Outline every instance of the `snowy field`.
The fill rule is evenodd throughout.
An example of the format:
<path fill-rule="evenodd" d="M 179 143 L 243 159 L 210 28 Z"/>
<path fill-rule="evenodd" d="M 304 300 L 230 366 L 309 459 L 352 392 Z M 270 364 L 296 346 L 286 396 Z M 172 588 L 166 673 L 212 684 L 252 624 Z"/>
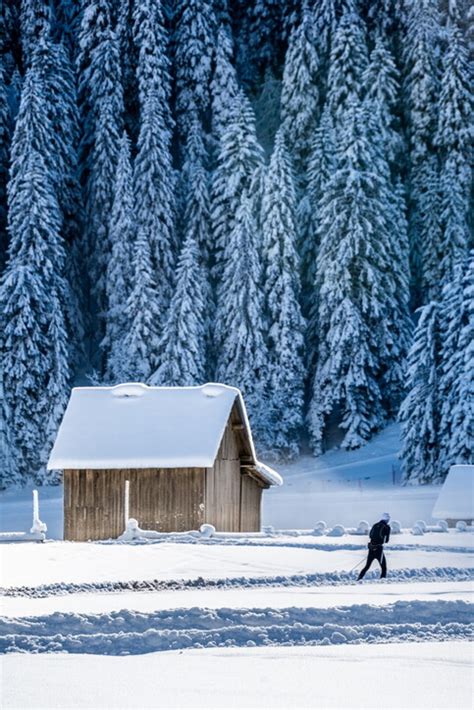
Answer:
<path fill-rule="evenodd" d="M 420 518 L 432 524 L 430 513 L 439 488 L 404 488 L 393 484 L 397 434 L 394 426 L 357 454 L 333 452 L 318 460 L 302 457 L 298 463 L 281 468 L 286 485 L 266 493 L 265 523 L 277 529 L 262 536 L 229 536 L 222 538 L 168 538 L 140 543 L 73 543 L 61 541 L 61 489 L 40 490 L 41 514 L 49 529 L 46 543 L 1 544 L 1 708 L 90 708 L 374 708 L 471 708 L 473 695 L 472 599 L 474 574 L 473 533 L 453 531 L 412 535 L 411 526 Z M 372 521 L 386 509 L 403 524 L 402 534 L 393 535 L 387 548 L 389 579 L 380 582 L 375 567 L 361 584 L 356 582 L 357 566 L 365 557 L 367 538 L 353 534 L 336 537 L 312 534 L 317 520 L 354 527 L 362 519 Z M 32 522 L 29 491 L 2 494 L 1 530 L 26 530 Z"/>

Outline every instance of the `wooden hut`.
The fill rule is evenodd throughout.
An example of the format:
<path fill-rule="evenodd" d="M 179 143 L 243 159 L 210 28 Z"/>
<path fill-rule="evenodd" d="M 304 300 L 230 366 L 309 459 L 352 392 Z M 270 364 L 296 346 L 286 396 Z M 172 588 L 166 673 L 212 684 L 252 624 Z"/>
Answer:
<path fill-rule="evenodd" d="M 110 387 L 81 387 L 73 389 L 48 464 L 48 469 L 62 469 L 64 473 L 64 539 L 77 541 L 115 538 L 124 531 L 124 497 L 125 481 L 130 480 L 129 516 L 138 519 L 141 528 L 166 532 L 198 529 L 202 523 L 212 524 L 219 531 L 259 531 L 261 522 L 261 490 L 283 482 L 277 473 L 257 460 L 244 402 L 238 389 L 219 384 L 208 384 L 196 387 L 149 387 L 143 384 L 131 383 Z"/>

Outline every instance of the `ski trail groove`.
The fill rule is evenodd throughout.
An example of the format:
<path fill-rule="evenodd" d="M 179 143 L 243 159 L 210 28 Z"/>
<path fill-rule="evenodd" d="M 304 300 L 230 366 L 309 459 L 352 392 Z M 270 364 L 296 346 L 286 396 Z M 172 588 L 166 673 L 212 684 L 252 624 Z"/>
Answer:
<path fill-rule="evenodd" d="M 136 591 L 161 591 L 195 589 L 228 589 L 243 588 L 304 586 L 334 586 L 356 583 L 357 570 L 350 572 L 345 571 L 283 576 L 249 577 L 239 577 L 216 579 L 206 579 L 202 577 L 191 579 L 165 580 L 138 580 L 72 583 L 62 582 L 35 586 L 21 586 L 0 588 L 0 595 L 11 597 L 21 597 L 38 598 L 83 593 L 114 593 Z M 437 567 L 435 568 L 409 568 L 390 571 L 388 580 L 380 580 L 378 571 L 370 571 L 364 579 L 364 583 L 375 581 L 385 585 L 393 582 L 430 581 L 474 581 L 474 568 Z"/>
<path fill-rule="evenodd" d="M 314 608 L 258 609 L 219 609 L 197 608 L 155 611 L 148 613 L 126 610 L 97 614 L 62 613 L 18 619 L 0 619 L 0 653 L 24 652 L 43 653 L 47 652 L 86 653 L 108 655 L 126 655 L 178 649 L 232 646 L 307 645 L 410 642 L 472 638 L 474 627 L 471 605 L 464 601 L 399 601 L 382 608 L 367 604 L 325 609 Z"/>

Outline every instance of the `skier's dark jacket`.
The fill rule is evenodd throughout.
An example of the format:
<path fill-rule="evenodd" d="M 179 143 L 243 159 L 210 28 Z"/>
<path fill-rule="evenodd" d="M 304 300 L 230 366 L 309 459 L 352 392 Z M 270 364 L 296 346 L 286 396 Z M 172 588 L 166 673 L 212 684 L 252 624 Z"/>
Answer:
<path fill-rule="evenodd" d="M 367 546 L 371 549 L 375 549 L 383 546 L 385 542 L 389 542 L 391 528 L 383 519 L 373 525 L 369 534 L 370 538 L 370 542 Z"/>

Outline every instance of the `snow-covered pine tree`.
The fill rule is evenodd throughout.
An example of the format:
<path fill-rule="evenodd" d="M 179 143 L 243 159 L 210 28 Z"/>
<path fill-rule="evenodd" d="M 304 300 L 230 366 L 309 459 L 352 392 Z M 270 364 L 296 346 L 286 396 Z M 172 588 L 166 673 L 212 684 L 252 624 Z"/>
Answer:
<path fill-rule="evenodd" d="M 415 330 L 413 343 L 408 355 L 407 380 L 407 394 L 401 406 L 399 415 L 401 423 L 402 447 L 401 455 L 404 480 L 410 483 L 432 483 L 441 482 L 442 478 L 439 463 L 439 440 L 440 412 L 439 387 L 441 342 L 440 337 L 440 320 L 439 303 L 432 301 L 419 310 L 419 319 Z"/>
<path fill-rule="evenodd" d="M 288 9 L 288 1 L 283 4 L 278 0 L 255 0 L 248 5 L 248 47 L 243 46 L 241 53 L 241 62 L 250 65 L 245 68 L 244 75 L 252 76 L 254 83 L 262 78 L 267 68 L 278 70 L 284 51 L 284 16 Z"/>
<path fill-rule="evenodd" d="M 314 133 L 308 165 L 306 194 L 300 202 L 298 207 L 299 239 L 299 251 L 301 262 L 302 302 L 302 310 L 307 322 L 306 331 L 306 352 L 308 372 L 313 374 L 316 360 L 318 321 L 318 296 L 316 286 L 316 274 L 317 256 L 319 244 L 318 240 L 319 204 L 325 192 L 335 166 L 335 139 L 333 127 L 328 110 L 324 110 L 318 127 Z"/>
<path fill-rule="evenodd" d="M 105 320 L 105 336 L 101 344 L 104 351 L 106 363 L 106 379 L 117 382 L 123 379 L 123 340 L 131 325 L 127 320 L 126 305 L 132 289 L 134 276 L 132 270 L 135 230 L 130 142 L 125 130 L 122 136 L 116 175 L 114 197 L 110 218 L 109 231 L 111 246 L 111 254 L 107 264 L 106 286 L 107 308 Z"/>
<path fill-rule="evenodd" d="M 444 286 L 441 304 L 441 362 L 439 384 L 439 400 L 441 408 L 441 420 L 439 429 L 440 473 L 444 476 L 448 473 L 450 465 L 464 463 L 471 463 L 474 455 L 474 428 L 472 412 L 474 397 L 474 251 L 469 257 L 459 262 L 453 272 L 453 279 Z"/>
<path fill-rule="evenodd" d="M 406 125 L 410 152 L 408 216 L 413 299 L 415 305 L 425 302 L 430 298 L 432 286 L 437 280 L 436 274 L 427 273 L 423 266 L 430 260 L 430 254 L 437 251 L 436 236 L 426 225 L 431 214 L 440 215 L 438 179 L 439 173 L 436 155 L 433 150 L 433 141 L 436 125 L 437 98 L 439 91 L 439 61 L 440 25 L 437 5 L 429 0 L 420 0 L 409 3 L 406 9 L 406 21 L 403 58 L 404 70 L 404 83 L 403 87 Z"/>
<path fill-rule="evenodd" d="M 135 43 L 138 49 L 138 62 L 136 71 L 139 91 L 139 100 L 142 111 L 148 97 L 152 93 L 158 97 L 167 129 L 172 130 L 173 122 L 169 105 L 171 92 L 170 65 L 168 54 L 168 39 L 164 24 L 163 12 L 161 0 L 140 0 L 134 7 L 134 35 Z"/>
<path fill-rule="evenodd" d="M 164 320 L 152 262 L 151 245 L 148 233 L 140 228 L 133 246 L 133 280 L 132 289 L 127 301 L 125 315 L 128 326 L 128 330 L 122 341 L 122 376 L 124 380 L 133 381 L 148 382 L 155 371 L 158 363 L 158 346 L 160 335 L 160 323 Z"/>
<path fill-rule="evenodd" d="M 158 367 L 151 379 L 151 384 L 170 386 L 185 386 L 201 384 L 205 380 L 206 366 L 206 356 L 205 349 L 207 336 L 206 319 L 206 304 L 205 299 L 208 289 L 204 268 L 201 264 L 201 257 L 197 240 L 191 224 L 187 231 L 176 269 L 176 287 L 171 300 L 170 306 L 158 347 Z"/>
<path fill-rule="evenodd" d="M 141 239 L 148 239 L 157 294 L 156 299 L 161 317 L 158 325 L 162 325 L 171 298 L 173 283 L 175 236 L 174 228 L 175 212 L 174 179 L 170 149 L 171 137 L 166 122 L 166 113 L 163 109 L 163 96 L 151 90 L 146 99 L 141 114 L 141 121 L 134 166 L 133 183 L 136 226 L 141 233 Z"/>
<path fill-rule="evenodd" d="M 266 343 L 266 330 L 264 322 L 264 294 L 262 284 L 262 268 L 259 244 L 260 239 L 255 227 L 254 208 L 249 193 L 244 189 L 235 213 L 223 257 L 223 270 L 218 284 L 215 329 L 219 355 L 216 374 L 217 380 L 240 388 L 244 396 L 256 442 L 262 448 L 268 447 L 270 439 L 268 408 L 269 387 L 268 368 L 268 353 Z"/>
<path fill-rule="evenodd" d="M 13 463 L 10 472 L 15 482 L 25 482 L 29 476 L 39 482 L 45 480 L 44 442 L 51 442 L 58 424 L 64 397 L 58 391 L 69 382 L 68 351 L 63 306 L 66 289 L 64 282 L 65 251 L 61 233 L 61 214 L 56 195 L 57 181 L 49 166 L 54 163 L 51 157 L 52 144 L 43 84 L 35 69 L 29 69 L 26 75 L 18 119 L 12 141 L 11 160 L 11 178 L 8 186 L 10 243 L 7 266 L 0 285 L 1 341 L 1 385 L 5 418 Z M 51 401 L 45 393 L 51 378 L 56 378 L 58 399 Z"/>
<path fill-rule="evenodd" d="M 328 74 L 326 104 L 332 120 L 337 129 L 344 120 L 344 114 L 354 101 L 361 100 L 364 92 L 364 75 L 368 65 L 368 52 L 367 48 L 365 26 L 359 15 L 352 11 L 346 11 L 340 19 L 332 44 Z"/>
<path fill-rule="evenodd" d="M 343 448 L 356 448 L 365 442 L 384 422 L 383 400 L 380 384 L 381 374 L 390 364 L 389 344 L 391 335 L 386 322 L 392 308 L 394 285 L 390 269 L 391 253 L 389 219 L 391 214 L 386 203 L 387 188 L 385 175 L 380 169 L 377 150 L 370 139 L 364 110 L 356 103 L 346 111 L 336 169 L 319 203 L 319 218 L 318 235 L 320 243 L 317 262 L 316 287 L 319 295 L 318 316 L 319 350 L 309 417 L 309 427 L 315 452 L 320 454 L 326 424 L 330 416 L 338 416 L 340 428 L 346 432 L 342 444 Z"/>
<path fill-rule="evenodd" d="M 299 302 L 300 293 L 299 262 L 296 246 L 297 233 L 296 214 L 296 196 L 293 173 L 289 154 L 286 147 L 282 128 L 277 134 L 274 148 L 266 174 L 261 213 L 264 270 L 263 279 L 269 319 L 269 378 L 272 397 L 270 408 L 273 443 L 272 450 L 279 455 L 291 458 L 298 455 L 303 421 L 304 380 L 303 350 L 304 346 L 304 323 Z"/>
<path fill-rule="evenodd" d="M 121 81 L 119 48 L 117 38 L 112 26 L 109 6 L 105 0 L 88 0 L 81 22 L 79 66 L 80 95 L 83 99 L 82 108 L 84 119 L 84 128 L 82 140 L 82 178 L 85 189 L 86 241 L 88 245 L 89 271 L 94 310 L 98 313 L 103 313 L 105 306 L 105 273 L 110 251 L 108 224 L 114 196 L 114 184 L 123 126 L 123 95 Z M 97 324 L 96 331 L 100 342 L 101 328 Z"/>
<path fill-rule="evenodd" d="M 44 0 L 23 0 L 21 3 L 21 34 L 22 56 L 24 68 L 31 66 L 34 51 L 40 38 L 49 32 L 52 12 L 52 6 Z"/>
<path fill-rule="evenodd" d="M 281 104 L 280 109 L 281 120 L 288 148 L 292 154 L 297 175 L 303 174 L 306 168 L 312 136 L 317 125 L 319 114 L 319 61 L 317 53 L 312 14 L 307 6 L 305 6 L 300 24 L 293 30 L 286 55 L 282 84 Z"/>
<path fill-rule="evenodd" d="M 194 114 L 206 126 L 209 119 L 210 101 L 210 86 L 215 40 L 215 19 L 211 0 L 178 0 L 175 9 L 176 24 L 173 41 L 174 51 L 174 63 L 176 90 L 176 102 L 175 106 L 178 130 L 181 138 L 184 143 Z"/>
<path fill-rule="evenodd" d="M 448 43 L 443 62 L 443 73 L 439 100 L 438 121 L 435 143 L 441 160 L 440 185 L 441 199 L 441 229 L 440 262 L 437 283 L 452 280 L 455 265 L 467 255 L 470 238 L 468 220 L 470 205 L 470 194 L 472 187 L 472 162 L 473 106 L 470 71 L 467 50 L 460 30 L 454 25 L 448 28 Z"/>
<path fill-rule="evenodd" d="M 217 278 L 221 277 L 223 267 L 222 263 L 223 252 L 227 247 L 227 243 L 234 228 L 236 216 L 243 194 L 249 189 L 255 171 L 263 162 L 263 151 L 256 138 L 255 120 L 252 108 L 243 92 L 239 92 L 233 104 L 232 116 L 228 125 L 221 137 L 219 154 L 213 178 L 211 216 L 212 223 L 215 272 Z"/>
<path fill-rule="evenodd" d="M 65 49 L 61 44 L 53 43 L 48 35 L 43 35 L 33 52 L 32 63 L 44 82 L 48 114 L 52 130 L 51 140 L 55 143 L 54 153 L 60 180 L 58 199 L 64 217 L 63 232 L 67 242 L 72 243 L 79 233 L 78 214 L 81 209 L 81 196 L 78 175 L 79 118 L 77 104 L 76 80 L 72 65 Z"/>
<path fill-rule="evenodd" d="M 232 108 L 239 91 L 237 76 L 233 60 L 233 45 L 232 38 L 227 27 L 221 26 L 218 31 L 215 49 L 214 67 L 211 82 L 212 135 L 217 143 L 220 139 L 222 134 L 227 127 L 232 117 Z"/>
<path fill-rule="evenodd" d="M 269 157 L 273 147 L 275 137 L 280 123 L 279 116 L 279 110 L 281 99 L 281 81 L 275 77 L 271 70 L 267 68 L 262 87 L 257 99 L 252 103 L 255 111 L 257 136 L 260 143 Z"/>
<path fill-rule="evenodd" d="M 5 264 L 8 243 L 7 222 L 7 191 L 10 139 L 10 115 L 7 94 L 6 77 L 2 62 L 0 62 L 0 273 L 2 272 Z"/>
<path fill-rule="evenodd" d="M 381 34 L 376 37 L 375 45 L 370 55 L 370 62 L 364 76 L 366 99 L 371 102 L 372 111 L 376 111 L 379 128 L 382 133 L 381 139 L 386 157 L 393 173 L 400 170 L 400 161 L 403 149 L 403 141 L 401 136 L 398 109 L 400 89 L 400 81 L 398 69 L 391 52 Z"/>

